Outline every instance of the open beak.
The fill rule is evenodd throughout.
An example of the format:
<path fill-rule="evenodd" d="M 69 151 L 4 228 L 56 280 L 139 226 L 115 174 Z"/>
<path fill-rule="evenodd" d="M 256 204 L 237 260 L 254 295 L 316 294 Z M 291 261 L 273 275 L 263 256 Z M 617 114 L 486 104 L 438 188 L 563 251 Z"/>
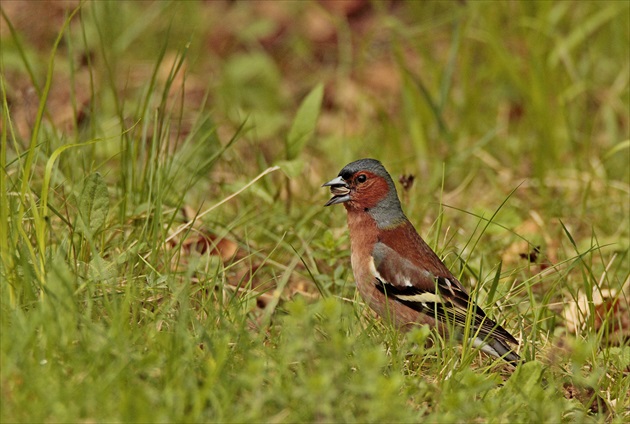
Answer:
<path fill-rule="evenodd" d="M 331 192 L 334 196 L 323 206 L 328 206 L 349 201 L 350 199 L 350 189 L 348 185 L 342 177 L 338 175 L 338 177 L 322 185 L 322 187 L 330 187 Z"/>

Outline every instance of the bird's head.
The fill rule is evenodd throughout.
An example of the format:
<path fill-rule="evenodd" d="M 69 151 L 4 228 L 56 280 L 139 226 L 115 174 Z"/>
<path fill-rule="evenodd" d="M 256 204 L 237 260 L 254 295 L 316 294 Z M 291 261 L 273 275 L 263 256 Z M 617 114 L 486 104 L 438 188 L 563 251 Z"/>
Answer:
<path fill-rule="evenodd" d="M 343 203 L 348 212 L 362 212 L 369 213 L 377 222 L 379 226 L 387 226 L 404 217 L 400 203 L 394 183 L 390 175 L 380 162 L 374 159 L 362 159 L 350 163 L 341 170 L 336 178 L 324 184 L 323 187 L 329 187 L 333 196 L 325 205 L 326 206 Z"/>

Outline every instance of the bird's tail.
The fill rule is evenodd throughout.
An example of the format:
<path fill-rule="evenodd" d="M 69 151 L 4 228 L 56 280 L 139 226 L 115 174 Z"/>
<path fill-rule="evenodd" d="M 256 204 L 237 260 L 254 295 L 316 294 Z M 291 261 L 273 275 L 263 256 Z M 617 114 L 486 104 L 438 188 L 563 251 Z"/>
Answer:
<path fill-rule="evenodd" d="M 516 366 L 522 361 L 519 355 L 510 348 L 505 342 L 490 335 L 486 338 L 476 337 L 471 340 L 474 347 L 479 347 L 480 350 L 492 356 L 503 359 L 514 366 Z"/>

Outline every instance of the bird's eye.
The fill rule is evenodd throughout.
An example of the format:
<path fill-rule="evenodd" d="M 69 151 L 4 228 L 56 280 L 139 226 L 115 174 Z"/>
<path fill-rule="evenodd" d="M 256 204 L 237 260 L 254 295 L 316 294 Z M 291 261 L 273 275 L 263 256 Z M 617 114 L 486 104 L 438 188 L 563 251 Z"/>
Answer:
<path fill-rule="evenodd" d="M 363 183 L 367 180 L 367 176 L 364 174 L 360 174 L 356 179 L 358 183 Z"/>

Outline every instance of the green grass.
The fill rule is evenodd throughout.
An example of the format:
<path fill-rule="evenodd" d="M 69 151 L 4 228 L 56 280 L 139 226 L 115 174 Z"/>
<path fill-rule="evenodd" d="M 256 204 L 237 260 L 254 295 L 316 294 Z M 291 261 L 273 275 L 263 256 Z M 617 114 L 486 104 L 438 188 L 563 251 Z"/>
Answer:
<path fill-rule="evenodd" d="M 346 18 L 315 2 L 98 2 L 84 2 L 76 11 L 52 5 L 48 14 L 24 1 L 2 3 L 0 183 L 1 422 L 201 421 L 244 422 L 626 422 L 630 416 L 630 306 L 630 93 L 630 33 L 627 2 L 373 2 Z M 529 361 L 515 371 L 466 347 L 459 347 L 422 327 L 404 335 L 375 318 L 354 291 L 343 207 L 322 208 L 329 194 L 320 187 L 350 161 L 362 157 L 380 158 L 395 178 L 413 173 L 415 185 L 399 190 L 406 214 L 488 313 L 520 339 L 519 353 Z M 34 28 L 29 16 L 49 16 Z M 535 262 L 523 258 L 539 247 Z"/>

